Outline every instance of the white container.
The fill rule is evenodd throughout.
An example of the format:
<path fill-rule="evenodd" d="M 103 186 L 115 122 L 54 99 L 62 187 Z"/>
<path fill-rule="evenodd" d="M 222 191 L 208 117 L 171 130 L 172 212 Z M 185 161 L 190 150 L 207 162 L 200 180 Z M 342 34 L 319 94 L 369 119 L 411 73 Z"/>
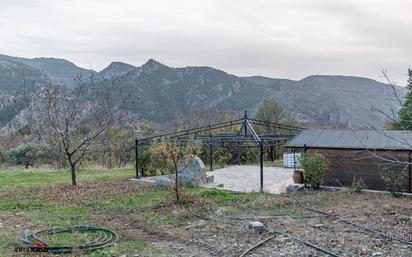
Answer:
<path fill-rule="evenodd" d="M 301 153 L 283 153 L 283 167 L 286 168 L 300 168 L 300 163 L 299 161 L 301 157 Z"/>

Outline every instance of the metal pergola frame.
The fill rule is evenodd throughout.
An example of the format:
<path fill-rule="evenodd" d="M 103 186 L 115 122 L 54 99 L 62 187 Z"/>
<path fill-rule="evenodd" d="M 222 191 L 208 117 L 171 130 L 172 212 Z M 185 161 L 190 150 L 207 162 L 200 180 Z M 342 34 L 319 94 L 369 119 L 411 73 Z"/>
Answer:
<path fill-rule="evenodd" d="M 200 141 L 203 146 L 209 147 L 210 170 L 213 170 L 213 147 L 258 147 L 260 152 L 260 190 L 263 191 L 263 174 L 264 152 L 264 147 L 270 147 L 271 157 L 273 162 L 273 147 L 284 145 L 299 133 L 304 128 L 276 123 L 269 122 L 248 118 L 246 110 L 243 118 L 208 125 L 175 132 L 135 139 L 135 160 L 136 178 L 139 179 L 140 168 L 139 155 L 139 147 L 149 145 L 169 140 L 173 140 L 184 145 L 193 140 Z M 228 133 L 213 133 L 221 129 L 227 128 L 240 125 L 240 129 L 236 132 Z M 263 134 L 257 133 L 254 126 L 265 129 L 269 133 Z M 240 164 L 240 154 L 238 151 L 237 164 Z"/>

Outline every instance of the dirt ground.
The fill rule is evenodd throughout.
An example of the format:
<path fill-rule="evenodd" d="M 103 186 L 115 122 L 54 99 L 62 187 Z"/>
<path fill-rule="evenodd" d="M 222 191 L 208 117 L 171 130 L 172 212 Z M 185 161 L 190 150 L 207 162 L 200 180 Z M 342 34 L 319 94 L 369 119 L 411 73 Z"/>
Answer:
<path fill-rule="evenodd" d="M 121 240 L 133 240 L 147 242 L 151 247 L 143 251 L 137 250 L 128 255 L 114 253 L 110 256 L 240 256 L 244 251 L 262 240 L 274 235 L 271 239 L 245 256 L 329 256 L 288 236 L 277 234 L 275 230 L 306 241 L 334 253 L 338 256 L 412 256 L 412 243 L 408 244 L 388 239 L 342 222 L 332 217 L 325 216 L 303 209 L 290 196 L 253 193 L 249 194 L 211 191 L 207 189 L 192 189 L 184 190 L 181 204 L 175 204 L 171 190 L 155 191 L 156 195 L 168 195 L 163 200 L 153 201 L 149 199 L 150 204 L 133 205 L 133 198 L 144 197 L 153 190 L 149 184 L 126 181 L 103 183 L 85 183 L 75 187 L 64 185 L 38 186 L 21 189 L 17 195 L 15 191 L 1 192 L 0 199 L 12 199 L 23 202 L 27 197 L 38 199 L 47 202 L 62 203 L 85 208 L 90 218 L 95 224 L 113 228 L 119 233 Z M 389 195 L 374 193 L 348 194 L 344 192 L 308 191 L 292 195 L 307 206 L 319 209 L 382 232 L 391 236 L 412 242 L 412 200 L 407 198 L 394 198 Z M 8 233 L 10 238 L 17 237 L 16 228 L 31 222 L 30 213 L 20 213 L 16 211 L 0 211 L 0 233 Z M 261 221 L 265 226 L 266 230 L 260 233 L 250 230 L 247 226 L 249 221 Z M 117 205 L 115 209 L 111 204 L 127 200 L 123 205 Z M 75 254 L 68 256 L 82 256 Z"/>

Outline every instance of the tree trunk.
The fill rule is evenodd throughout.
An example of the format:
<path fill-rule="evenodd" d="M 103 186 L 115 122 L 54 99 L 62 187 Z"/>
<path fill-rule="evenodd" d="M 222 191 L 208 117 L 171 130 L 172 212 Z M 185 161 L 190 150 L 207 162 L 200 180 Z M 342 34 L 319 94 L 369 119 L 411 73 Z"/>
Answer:
<path fill-rule="evenodd" d="M 77 163 L 80 161 L 73 161 L 73 155 L 71 153 L 67 152 L 66 151 L 67 162 L 69 163 L 71 176 L 72 176 L 72 184 L 73 186 L 77 185 L 76 173 L 76 169 Z"/>
<path fill-rule="evenodd" d="M 112 155 L 111 150 L 110 143 L 108 143 L 108 169 L 112 169 Z"/>
<path fill-rule="evenodd" d="M 175 163 L 175 188 L 176 200 L 178 204 L 180 200 L 179 188 L 178 179 L 178 170 L 177 163 Z"/>
<path fill-rule="evenodd" d="M 67 156 L 67 157 L 70 168 L 71 175 L 72 185 L 75 186 L 77 185 L 76 172 L 76 163 L 72 161 L 72 157 L 69 153 Z"/>
<path fill-rule="evenodd" d="M 74 164 L 70 164 L 71 175 L 72 185 L 75 186 L 77 185 L 76 174 L 76 165 Z"/>

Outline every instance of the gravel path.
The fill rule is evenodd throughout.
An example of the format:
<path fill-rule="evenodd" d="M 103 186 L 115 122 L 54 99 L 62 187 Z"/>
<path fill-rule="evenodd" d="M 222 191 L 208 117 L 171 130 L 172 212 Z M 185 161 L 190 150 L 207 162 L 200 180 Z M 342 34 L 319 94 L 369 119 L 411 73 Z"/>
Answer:
<path fill-rule="evenodd" d="M 260 166 L 255 166 L 242 165 L 240 166 L 232 166 L 216 170 L 208 173 L 208 175 L 214 175 L 214 182 L 202 186 L 210 188 L 216 188 L 219 184 L 223 184 L 223 188 L 234 191 L 249 192 L 260 191 Z M 264 167 L 264 191 L 275 193 L 279 193 L 286 188 L 286 186 L 293 183 L 292 174 L 293 176 L 293 169 L 288 169 L 277 167 Z"/>

